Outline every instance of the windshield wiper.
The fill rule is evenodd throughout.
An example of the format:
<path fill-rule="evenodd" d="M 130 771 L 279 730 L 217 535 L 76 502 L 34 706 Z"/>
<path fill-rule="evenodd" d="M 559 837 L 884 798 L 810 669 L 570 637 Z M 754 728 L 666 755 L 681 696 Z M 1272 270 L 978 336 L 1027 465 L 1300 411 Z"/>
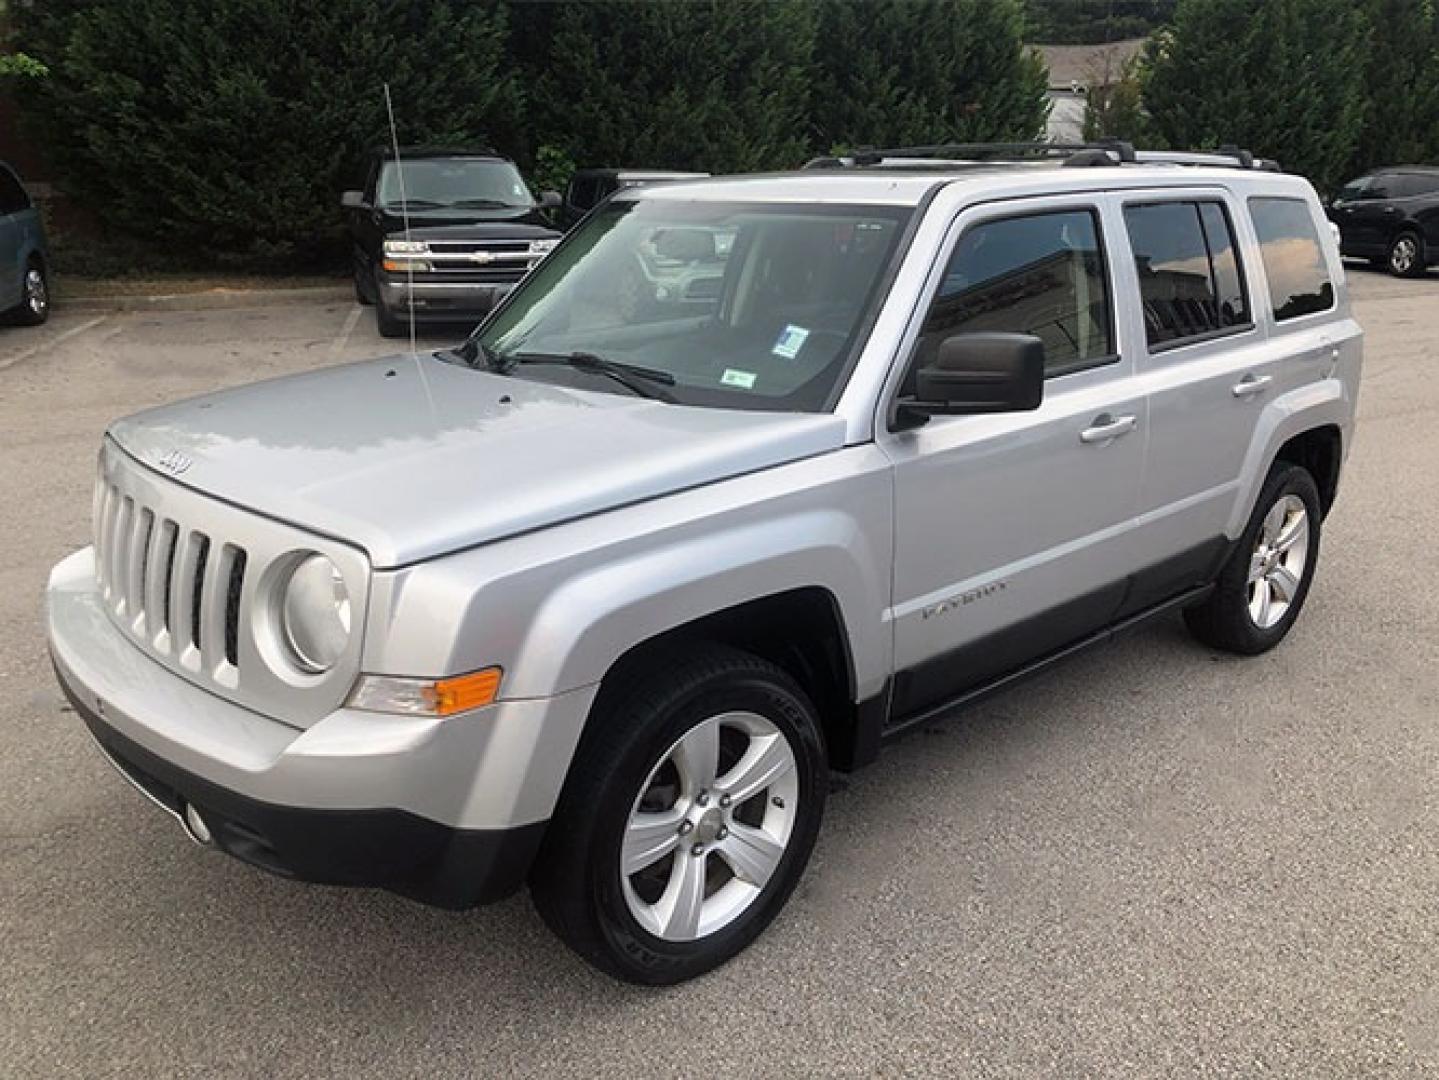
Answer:
<path fill-rule="evenodd" d="M 515 205 L 500 200 L 477 198 L 459 200 L 449 204 L 455 208 L 519 208 Z"/>
<path fill-rule="evenodd" d="M 536 364 L 555 364 L 568 366 L 580 371 L 608 377 L 638 396 L 676 404 L 677 398 L 657 387 L 677 385 L 675 378 L 670 372 L 612 360 L 588 352 L 578 351 L 567 354 L 521 353 L 496 358 L 506 367 L 497 370 L 509 370 L 513 365 Z"/>
<path fill-rule="evenodd" d="M 442 208 L 447 204 L 427 199 L 410 198 L 402 200 L 392 200 L 384 203 L 382 208 L 387 209 L 406 207 L 417 208 Z"/>

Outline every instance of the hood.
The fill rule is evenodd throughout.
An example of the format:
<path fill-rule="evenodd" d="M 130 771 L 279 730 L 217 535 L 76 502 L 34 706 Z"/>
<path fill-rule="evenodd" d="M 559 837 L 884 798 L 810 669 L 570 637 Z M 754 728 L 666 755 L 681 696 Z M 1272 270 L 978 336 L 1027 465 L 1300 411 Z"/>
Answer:
<path fill-rule="evenodd" d="M 403 356 L 285 377 L 146 411 L 114 423 L 109 433 L 130 455 L 151 468 L 176 450 L 193 462 L 175 481 L 227 501 L 363 547 L 376 568 L 397 567 L 489 541 L 840 448 L 844 440 L 844 422 L 831 414 L 753 412 L 671 405 L 624 395 L 578 390 L 470 369 L 429 356 Z"/>
<path fill-rule="evenodd" d="M 537 207 L 441 210 L 413 212 L 409 215 L 409 233 L 413 239 L 528 239 L 557 236 L 557 231 L 548 225 Z M 405 232 L 405 219 L 397 213 L 381 210 L 381 228 L 388 237 Z"/>

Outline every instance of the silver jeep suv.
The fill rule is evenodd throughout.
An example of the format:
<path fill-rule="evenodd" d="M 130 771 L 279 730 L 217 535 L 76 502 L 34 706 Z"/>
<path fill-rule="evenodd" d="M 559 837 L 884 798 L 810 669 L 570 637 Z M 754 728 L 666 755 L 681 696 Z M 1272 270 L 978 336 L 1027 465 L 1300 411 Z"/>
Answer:
<path fill-rule="evenodd" d="M 623 979 L 660 984 L 692 977 L 735 955 L 777 915 L 803 872 L 821 823 L 830 772 L 871 762 L 883 744 L 1141 619 L 1178 610 L 1206 646 L 1252 655 L 1277 645 L 1302 610 L 1352 432 L 1362 355 L 1336 247 L 1310 184 L 1259 166 L 1248 155 L 1144 155 L 1117 144 L 1085 148 L 914 148 L 825 161 L 793 174 L 704 180 L 626 191 L 594 211 L 458 349 L 327 369 L 151 410 L 113 424 L 101 448 L 93 544 L 55 567 L 48 589 L 48 635 L 59 680 L 108 759 L 196 840 L 274 872 L 316 882 L 379 886 L 459 909 L 528 887 L 548 924 L 587 960 Z M 656 231 L 723 261 L 711 296 L 636 312 L 622 286 Z"/>

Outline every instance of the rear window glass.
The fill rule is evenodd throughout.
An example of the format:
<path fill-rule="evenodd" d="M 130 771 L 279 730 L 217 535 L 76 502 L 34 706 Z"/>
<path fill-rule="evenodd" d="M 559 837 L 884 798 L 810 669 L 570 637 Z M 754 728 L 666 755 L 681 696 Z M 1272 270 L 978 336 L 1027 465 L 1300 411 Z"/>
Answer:
<path fill-rule="evenodd" d="M 1125 217 L 1138 274 L 1148 342 L 1151 347 L 1172 345 L 1250 324 L 1247 300 L 1227 212 L 1219 203 L 1186 201 L 1126 206 Z"/>
<path fill-rule="evenodd" d="M 1261 247 L 1261 253 L 1275 318 L 1280 321 L 1327 310 L 1334 305 L 1334 290 L 1310 209 L 1303 200 L 1269 197 L 1257 197 L 1249 199 L 1249 206 Z"/>

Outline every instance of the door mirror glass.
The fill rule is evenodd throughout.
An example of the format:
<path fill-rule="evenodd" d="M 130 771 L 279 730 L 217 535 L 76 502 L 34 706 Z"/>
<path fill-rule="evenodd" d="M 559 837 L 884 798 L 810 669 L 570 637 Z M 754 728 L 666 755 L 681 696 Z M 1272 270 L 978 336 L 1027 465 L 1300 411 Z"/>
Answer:
<path fill-rule="evenodd" d="M 345 209 L 360 209 L 364 207 L 363 193 L 358 190 L 349 190 L 343 192 L 341 198 L 341 206 Z"/>
<path fill-rule="evenodd" d="M 903 407 L 912 413 L 949 415 L 1032 411 L 1041 405 L 1045 376 L 1045 347 L 1040 338 L 1029 334 L 986 332 L 955 334 L 942 342 L 932 363 L 917 370 L 915 398 L 901 402 Z"/>
<path fill-rule="evenodd" d="M 559 193 L 550 189 L 541 193 L 539 202 L 541 209 L 549 210 L 560 207 L 563 201 Z"/>

